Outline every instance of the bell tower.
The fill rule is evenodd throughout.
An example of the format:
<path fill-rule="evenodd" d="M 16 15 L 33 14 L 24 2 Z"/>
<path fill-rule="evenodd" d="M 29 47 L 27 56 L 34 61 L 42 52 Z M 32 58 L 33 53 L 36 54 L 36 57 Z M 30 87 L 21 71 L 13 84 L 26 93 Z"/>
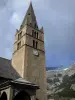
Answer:
<path fill-rule="evenodd" d="M 40 87 L 41 88 L 37 91 L 36 96 L 37 100 L 46 100 L 46 73 L 45 58 L 44 40 L 44 33 L 43 26 L 40 30 L 38 27 L 38 26 L 32 5 L 32 3 L 30 3 L 30 5 L 25 16 L 23 21 L 21 25 L 19 30 L 17 30 L 15 36 L 14 49 L 12 59 L 12 64 L 15 69 L 20 75 L 21 77 L 26 79 L 34 83 L 39 85 Z"/>

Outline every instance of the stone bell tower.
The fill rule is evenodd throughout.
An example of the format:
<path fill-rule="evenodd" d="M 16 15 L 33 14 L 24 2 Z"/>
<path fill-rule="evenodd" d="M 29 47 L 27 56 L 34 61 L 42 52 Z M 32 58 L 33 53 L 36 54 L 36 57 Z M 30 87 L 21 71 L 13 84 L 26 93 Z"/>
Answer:
<path fill-rule="evenodd" d="M 12 58 L 12 64 L 13 66 L 20 75 L 22 78 L 27 79 L 27 80 L 39 85 L 40 87 L 41 88 L 37 91 L 36 95 L 36 99 L 39 100 L 46 100 L 46 73 L 45 58 L 44 40 L 44 35 L 43 26 L 40 30 L 38 27 L 38 26 L 32 5 L 32 3 L 30 3 L 30 5 L 25 16 L 23 21 L 21 25 L 19 30 L 17 30 L 15 35 L 14 50 Z"/>

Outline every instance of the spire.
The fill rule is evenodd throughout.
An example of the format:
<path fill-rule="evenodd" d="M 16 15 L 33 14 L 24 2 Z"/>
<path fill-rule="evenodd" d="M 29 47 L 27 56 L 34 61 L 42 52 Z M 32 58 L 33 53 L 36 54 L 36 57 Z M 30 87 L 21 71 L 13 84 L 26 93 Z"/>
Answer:
<path fill-rule="evenodd" d="M 44 31 L 43 27 L 39 30 L 43 33 L 44 33 Z"/>
<path fill-rule="evenodd" d="M 35 24 L 38 28 L 37 24 L 36 17 L 37 16 L 35 16 L 32 4 L 32 2 L 30 2 L 30 4 L 25 16 L 23 21 L 21 25 L 22 27 L 26 24 L 32 25 L 34 28 Z"/>
<path fill-rule="evenodd" d="M 30 1 L 31 6 L 32 5 L 32 1 Z"/>

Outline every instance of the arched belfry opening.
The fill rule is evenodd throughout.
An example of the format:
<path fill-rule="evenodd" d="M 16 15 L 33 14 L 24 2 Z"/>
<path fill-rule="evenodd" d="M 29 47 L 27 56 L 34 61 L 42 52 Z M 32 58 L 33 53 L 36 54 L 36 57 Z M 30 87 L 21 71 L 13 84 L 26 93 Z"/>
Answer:
<path fill-rule="evenodd" d="M 7 100 L 7 96 L 6 92 L 3 92 L 0 98 L 0 100 Z"/>
<path fill-rule="evenodd" d="M 31 100 L 30 96 L 27 92 L 23 91 L 21 91 L 12 99 L 15 100 Z"/>

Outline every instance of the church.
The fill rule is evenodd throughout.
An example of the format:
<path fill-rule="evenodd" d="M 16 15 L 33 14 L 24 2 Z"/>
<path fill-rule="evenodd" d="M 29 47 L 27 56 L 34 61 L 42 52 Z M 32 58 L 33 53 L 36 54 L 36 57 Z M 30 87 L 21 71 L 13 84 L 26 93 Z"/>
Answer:
<path fill-rule="evenodd" d="M 44 39 L 44 32 L 43 27 L 40 29 L 39 29 L 36 18 L 31 1 L 30 4 L 23 21 L 21 25 L 20 24 L 20 28 L 16 30 L 14 43 L 13 48 L 13 50 L 12 59 L 10 60 L 0 57 L 0 100 L 33 100 L 47 100 L 46 89 L 46 73 L 45 56 Z"/>

